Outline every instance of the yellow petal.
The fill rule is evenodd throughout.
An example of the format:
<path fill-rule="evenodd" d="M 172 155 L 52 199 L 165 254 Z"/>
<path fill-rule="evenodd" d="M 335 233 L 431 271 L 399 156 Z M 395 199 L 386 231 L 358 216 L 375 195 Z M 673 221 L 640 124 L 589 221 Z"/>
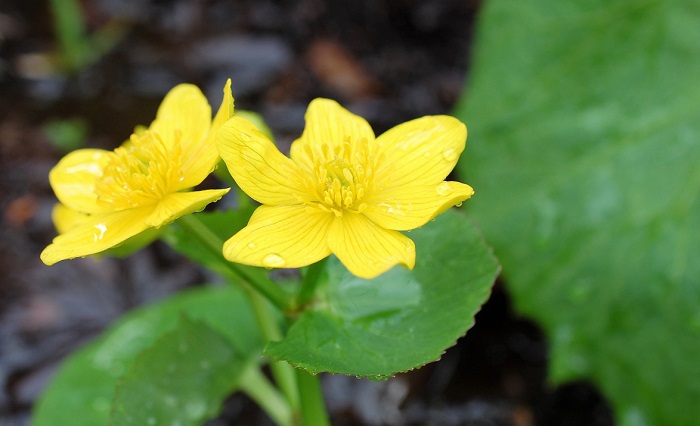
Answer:
<path fill-rule="evenodd" d="M 175 142 L 179 142 L 182 152 L 182 169 L 184 180 L 179 183 L 177 189 L 189 188 L 201 183 L 204 179 L 213 169 L 218 159 L 218 154 L 213 143 L 206 144 L 211 125 L 211 109 L 206 98 L 196 86 L 188 84 L 180 84 L 171 90 L 165 97 L 158 110 L 156 118 L 149 128 L 158 134 L 167 146 L 172 146 Z"/>
<path fill-rule="evenodd" d="M 91 216 L 69 208 L 60 203 L 56 203 L 52 211 L 52 219 L 56 229 L 59 233 L 65 233 L 76 226 L 85 223 L 90 220 Z"/>
<path fill-rule="evenodd" d="M 390 187 L 407 185 L 437 184 L 444 180 L 453 169 L 465 147 L 467 135 L 466 126 L 458 120 L 449 116 L 426 116 L 396 126 L 378 137 L 376 141 L 378 157 L 382 159 L 382 163 L 376 172 L 378 181 L 388 178 Z"/>
<path fill-rule="evenodd" d="M 221 127 L 227 121 L 234 115 L 234 100 L 231 91 L 231 79 L 228 79 L 223 90 L 223 97 L 222 102 L 216 115 L 212 122 L 211 129 L 208 138 L 210 144 L 215 144 L 215 137 L 216 133 Z"/>
<path fill-rule="evenodd" d="M 290 155 L 293 160 L 308 170 L 313 170 L 313 165 L 308 163 L 308 155 L 303 155 L 304 145 L 319 146 L 326 143 L 331 150 L 336 146 L 342 146 L 345 142 L 369 144 L 374 142 L 375 136 L 373 131 L 365 119 L 350 112 L 331 99 L 316 98 L 310 103 L 305 116 L 306 123 L 302 136 L 293 143 L 291 147 Z"/>
<path fill-rule="evenodd" d="M 78 257 L 82 257 L 102 252 L 121 243 L 131 237 L 147 229 L 149 225 L 145 225 L 145 220 L 151 213 L 153 207 L 143 207 L 94 216 L 84 223 L 73 227 L 67 232 L 56 237 L 53 241 L 41 254 L 41 260 L 49 266 L 59 261 Z"/>
<path fill-rule="evenodd" d="M 327 242 L 328 230 L 333 220 L 334 215 L 300 205 L 294 206 L 261 206 L 257 208 L 246 227 L 232 237 L 224 244 L 223 251 L 225 258 L 233 262 L 255 266 L 277 268 L 284 267 L 288 268 L 305 266 L 316 262 L 331 254 Z"/>
<path fill-rule="evenodd" d="M 396 230 L 410 230 L 421 226 L 439 214 L 451 207 L 469 198 L 474 192 L 470 186 L 459 182 L 442 182 L 437 185 L 405 186 L 385 190 L 366 199 L 367 207 L 363 212 L 368 218 L 381 227 Z"/>
<path fill-rule="evenodd" d="M 108 164 L 111 152 L 98 149 L 81 149 L 72 152 L 63 157 L 49 173 L 49 179 L 54 192 L 61 203 L 71 209 L 86 213 L 104 213 L 111 210 L 98 204 L 95 189 L 96 180 L 102 176 L 104 167 Z"/>
<path fill-rule="evenodd" d="M 300 176 L 301 171 L 293 161 L 281 153 L 272 142 L 249 121 L 238 116 L 234 116 L 222 126 L 217 135 L 217 147 L 231 175 L 242 190 L 254 199 L 263 204 L 272 205 L 282 205 L 299 204 L 298 195 L 301 191 Z"/>
<path fill-rule="evenodd" d="M 210 203 L 218 200 L 231 189 L 227 188 L 226 189 L 197 191 L 191 192 L 180 192 L 168 194 L 165 198 L 158 203 L 150 216 L 145 221 L 146 224 L 156 228 L 172 222 L 181 216 L 202 210 Z"/>
<path fill-rule="evenodd" d="M 413 241 L 399 232 L 382 228 L 375 224 L 362 214 L 346 213 L 340 218 L 336 218 L 331 227 L 329 237 L 329 244 L 332 251 L 352 274 L 362 278 L 370 279 L 382 274 L 397 264 L 401 264 L 412 270 L 415 264 L 415 246 Z"/>

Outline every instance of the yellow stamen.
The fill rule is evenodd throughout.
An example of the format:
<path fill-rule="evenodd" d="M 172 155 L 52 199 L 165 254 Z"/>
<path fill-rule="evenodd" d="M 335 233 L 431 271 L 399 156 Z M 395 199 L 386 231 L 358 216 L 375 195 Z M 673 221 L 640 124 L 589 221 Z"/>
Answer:
<path fill-rule="evenodd" d="M 150 131 L 146 131 L 139 134 L 133 134 L 129 142 L 115 150 L 111 155 L 110 163 L 105 167 L 102 177 L 96 182 L 97 202 L 117 210 L 138 207 L 153 204 L 163 199 L 165 195 L 171 192 L 174 185 L 184 179 L 180 166 L 182 162 L 180 145 L 177 137 L 170 146 L 166 145 L 157 133 Z"/>
<path fill-rule="evenodd" d="M 314 170 L 309 170 L 304 183 L 307 195 L 302 199 L 305 204 L 317 207 L 324 211 L 333 212 L 337 217 L 342 217 L 344 212 L 349 211 L 357 213 L 364 211 L 367 207 L 366 203 L 362 203 L 362 199 L 377 187 L 371 179 L 374 166 L 373 156 L 369 152 L 367 141 L 352 141 L 348 139 L 341 145 L 337 145 L 332 148 L 326 143 L 314 146 L 307 145 L 303 148 L 309 164 L 314 164 Z"/>

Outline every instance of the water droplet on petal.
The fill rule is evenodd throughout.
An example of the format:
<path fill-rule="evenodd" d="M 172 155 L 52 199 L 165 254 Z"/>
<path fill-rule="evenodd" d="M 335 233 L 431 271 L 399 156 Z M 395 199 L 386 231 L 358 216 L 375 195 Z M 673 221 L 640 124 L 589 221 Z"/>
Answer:
<path fill-rule="evenodd" d="M 240 136 L 242 140 L 247 141 L 251 141 L 252 139 L 249 135 L 245 133 L 241 133 Z"/>
<path fill-rule="evenodd" d="M 441 196 L 445 196 L 450 194 L 454 191 L 450 184 L 446 182 L 443 182 L 436 186 L 436 190 L 437 194 Z"/>
<path fill-rule="evenodd" d="M 457 153 L 454 149 L 450 148 L 446 149 L 448 150 L 443 151 L 443 157 L 448 161 L 453 161 L 457 159 Z"/>
<path fill-rule="evenodd" d="M 104 236 L 107 230 L 107 226 L 105 224 L 101 223 L 102 224 L 98 224 L 94 225 L 95 231 L 93 236 L 94 238 L 94 242 L 101 241 Z"/>
<path fill-rule="evenodd" d="M 253 249 L 255 249 L 256 245 L 255 243 L 251 242 L 248 244 L 248 248 Z"/>
<path fill-rule="evenodd" d="M 264 267 L 278 268 L 283 266 L 287 263 L 286 262 L 280 255 L 276 254 L 272 253 L 274 254 L 269 254 L 264 257 L 262 261 Z"/>

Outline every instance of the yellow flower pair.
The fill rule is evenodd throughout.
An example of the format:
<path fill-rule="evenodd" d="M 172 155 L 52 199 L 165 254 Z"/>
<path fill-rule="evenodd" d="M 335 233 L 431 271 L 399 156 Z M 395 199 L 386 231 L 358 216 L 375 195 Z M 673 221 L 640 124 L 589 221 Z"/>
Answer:
<path fill-rule="evenodd" d="M 197 211 L 222 197 L 229 189 L 183 192 L 197 185 L 213 170 L 220 154 L 236 182 L 249 196 L 262 204 L 254 213 L 247 226 L 224 244 L 223 253 L 229 261 L 268 268 L 299 267 L 314 263 L 334 253 L 354 275 L 371 279 L 399 263 L 411 269 L 415 263 L 415 247 L 412 241 L 400 232 L 420 227 L 440 213 L 470 197 L 474 191 L 467 184 L 443 181 L 454 167 L 465 146 L 467 131 L 462 123 L 450 116 L 428 116 L 399 125 L 376 138 L 368 123 L 331 100 L 317 98 L 309 105 L 303 135 L 292 144 L 290 158 L 283 155 L 268 138 L 246 119 L 233 115 L 233 100 L 227 83 L 221 108 L 212 122 L 210 108 L 200 91 L 192 85 L 178 85 L 165 98 L 152 125 L 112 152 L 97 150 L 80 150 L 67 155 L 52 171 L 49 178 L 60 203 L 54 216 L 61 234 L 42 252 L 42 259 L 47 265 L 66 259 L 98 253 L 115 246 L 151 227 L 157 228 L 183 215 Z M 61 229 L 60 212 L 66 210 L 82 218 Z"/>

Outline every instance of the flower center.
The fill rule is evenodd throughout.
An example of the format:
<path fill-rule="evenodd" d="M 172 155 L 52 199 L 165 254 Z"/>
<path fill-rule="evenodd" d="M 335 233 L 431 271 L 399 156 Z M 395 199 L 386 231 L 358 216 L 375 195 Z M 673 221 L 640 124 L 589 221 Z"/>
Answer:
<path fill-rule="evenodd" d="M 325 211 L 332 212 L 340 218 L 346 210 L 359 213 L 365 210 L 368 205 L 361 200 L 373 189 L 372 178 L 373 170 L 366 142 L 354 144 L 347 141 L 343 144 L 332 147 L 327 144 L 321 144 L 316 146 L 306 145 L 304 149 L 313 167 L 309 174 L 307 182 L 309 193 L 313 195 L 311 200 L 307 200 L 308 204 L 313 204 Z"/>
<path fill-rule="evenodd" d="M 112 152 L 110 161 L 103 171 L 103 175 L 96 183 L 97 201 L 116 210 L 138 207 L 154 204 L 164 198 L 168 193 L 172 192 L 172 186 L 184 179 L 180 166 L 181 162 L 181 152 L 180 145 L 176 140 L 171 147 L 166 146 L 158 134 L 152 131 L 147 130 L 139 134 L 133 134 L 129 142 L 116 149 Z"/>

